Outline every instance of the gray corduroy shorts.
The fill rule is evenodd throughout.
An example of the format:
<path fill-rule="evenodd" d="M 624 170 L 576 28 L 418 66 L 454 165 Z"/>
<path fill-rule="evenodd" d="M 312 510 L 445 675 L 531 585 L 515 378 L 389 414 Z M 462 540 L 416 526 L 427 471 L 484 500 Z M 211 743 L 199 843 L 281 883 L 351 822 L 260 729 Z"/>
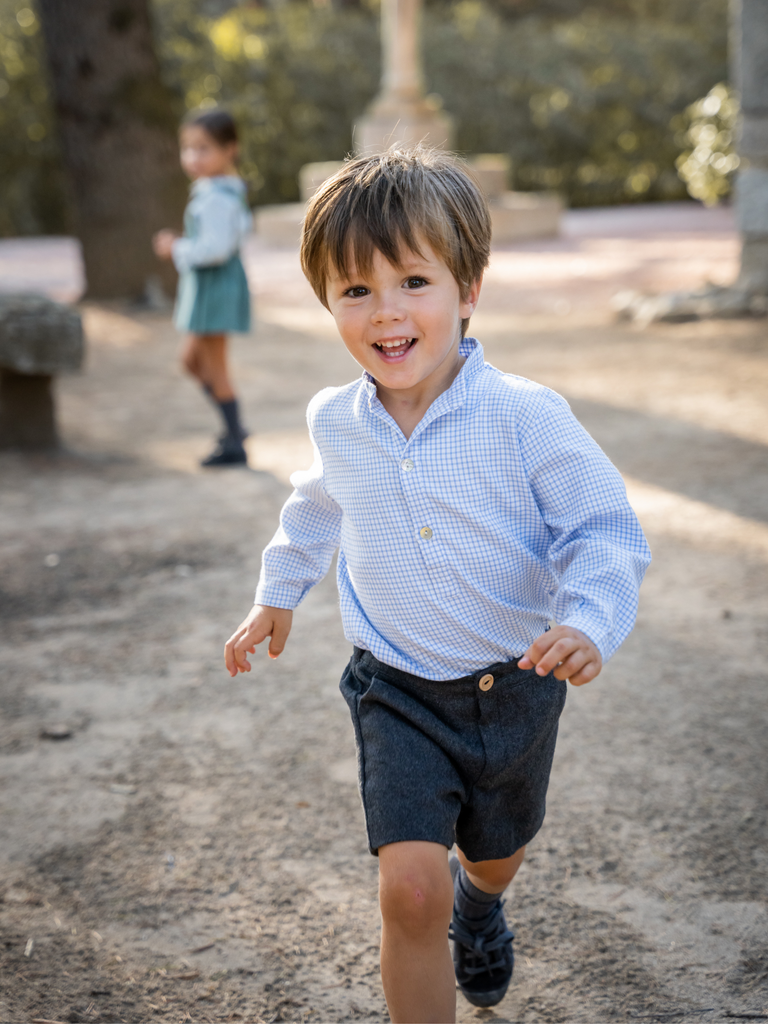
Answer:
<path fill-rule="evenodd" d="M 532 670 L 519 670 L 516 661 L 495 664 L 471 675 L 448 681 L 429 681 L 383 664 L 369 652 L 356 648 L 339 684 L 350 709 L 357 741 L 359 780 L 370 849 L 375 855 L 379 847 L 396 842 L 420 840 L 438 843 L 450 848 L 455 841 L 471 862 L 508 857 L 528 843 L 541 828 L 560 715 L 565 702 L 566 684 L 552 676 L 540 677 Z"/>

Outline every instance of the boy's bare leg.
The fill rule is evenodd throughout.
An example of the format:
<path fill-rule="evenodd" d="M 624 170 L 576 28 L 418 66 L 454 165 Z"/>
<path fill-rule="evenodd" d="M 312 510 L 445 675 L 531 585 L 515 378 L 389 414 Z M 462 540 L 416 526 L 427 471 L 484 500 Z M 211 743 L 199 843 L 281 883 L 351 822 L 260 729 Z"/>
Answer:
<path fill-rule="evenodd" d="M 415 841 L 390 844 L 379 849 L 380 899 L 382 918 L 381 971 L 386 1001 L 393 1024 L 451 1024 L 455 1019 L 456 1002 L 454 973 L 447 936 L 453 905 L 453 886 L 445 847 L 437 843 Z"/>
<path fill-rule="evenodd" d="M 471 883 L 479 889 L 490 894 L 497 893 L 501 894 L 507 887 L 515 876 L 524 859 L 526 847 L 523 847 L 509 858 L 476 862 L 470 862 L 459 848 L 458 853 L 458 858 L 464 868 Z"/>

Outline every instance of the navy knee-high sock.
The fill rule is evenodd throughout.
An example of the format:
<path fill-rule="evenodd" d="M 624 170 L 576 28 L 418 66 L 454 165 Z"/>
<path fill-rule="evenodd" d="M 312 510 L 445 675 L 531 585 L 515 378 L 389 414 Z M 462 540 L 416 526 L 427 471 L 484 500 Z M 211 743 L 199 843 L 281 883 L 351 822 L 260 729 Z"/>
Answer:
<path fill-rule="evenodd" d="M 203 389 L 206 395 L 219 411 L 224 424 L 227 439 L 241 444 L 247 433 L 240 422 L 239 407 L 237 399 L 222 401 L 216 398 L 210 385 L 202 384 Z"/>
<path fill-rule="evenodd" d="M 491 894 L 477 888 L 470 880 L 463 866 L 459 866 L 454 879 L 454 905 L 456 910 L 463 918 L 467 920 L 470 928 L 480 930 L 500 897 L 499 893 Z"/>
<path fill-rule="evenodd" d="M 241 444 L 246 434 L 240 421 L 238 401 L 234 398 L 227 401 L 217 401 L 226 427 L 227 435 L 227 439 Z"/>

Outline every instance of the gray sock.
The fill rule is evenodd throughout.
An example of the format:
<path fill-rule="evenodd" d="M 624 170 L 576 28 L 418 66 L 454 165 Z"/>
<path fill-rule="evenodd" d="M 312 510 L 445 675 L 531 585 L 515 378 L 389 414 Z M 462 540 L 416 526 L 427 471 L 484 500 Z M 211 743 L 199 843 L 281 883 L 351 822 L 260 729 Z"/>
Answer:
<path fill-rule="evenodd" d="M 454 905 L 457 912 L 470 923 L 470 927 L 481 929 L 490 912 L 500 898 L 501 893 L 491 894 L 477 888 L 470 880 L 463 866 L 459 866 L 454 879 Z"/>

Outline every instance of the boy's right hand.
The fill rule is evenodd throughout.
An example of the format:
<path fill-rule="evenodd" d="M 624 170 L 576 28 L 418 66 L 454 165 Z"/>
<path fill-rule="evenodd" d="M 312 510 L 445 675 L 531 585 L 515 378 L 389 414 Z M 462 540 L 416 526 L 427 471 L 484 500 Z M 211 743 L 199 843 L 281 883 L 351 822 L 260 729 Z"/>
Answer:
<path fill-rule="evenodd" d="M 250 613 L 233 634 L 225 645 L 225 663 L 230 676 L 234 677 L 240 672 L 250 672 L 251 666 L 246 655 L 255 653 L 255 646 L 271 636 L 268 652 L 270 658 L 277 658 L 282 652 L 291 629 L 293 611 L 286 609 L 255 605 Z"/>

